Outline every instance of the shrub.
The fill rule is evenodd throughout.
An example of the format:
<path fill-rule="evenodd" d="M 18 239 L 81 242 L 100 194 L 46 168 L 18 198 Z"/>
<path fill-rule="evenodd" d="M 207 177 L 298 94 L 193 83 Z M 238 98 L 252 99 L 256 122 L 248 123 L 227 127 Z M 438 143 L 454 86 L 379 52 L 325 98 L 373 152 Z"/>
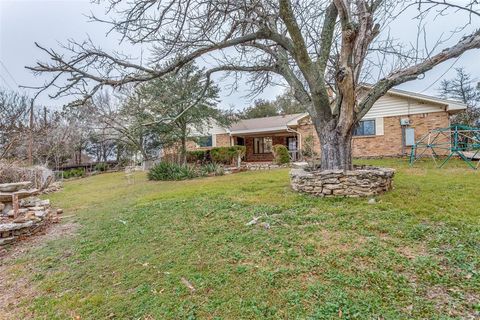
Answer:
<path fill-rule="evenodd" d="M 34 187 L 40 190 L 44 190 L 55 180 L 55 176 L 53 172 L 49 169 L 45 167 L 40 166 L 28 167 L 23 167 L 13 163 L 0 162 L 0 183 L 9 183 L 27 181 L 31 181 Z"/>
<path fill-rule="evenodd" d="M 280 164 L 286 164 L 290 162 L 290 158 L 288 150 L 286 146 L 279 144 L 273 146 L 273 150 L 274 158 L 275 163 Z"/>
<path fill-rule="evenodd" d="M 212 163 L 208 163 L 204 165 L 200 168 L 201 174 L 202 175 L 204 176 L 209 175 L 219 176 L 224 175 L 224 170 L 223 166 L 217 163 L 213 162 Z"/>
<path fill-rule="evenodd" d="M 185 165 L 172 162 L 163 161 L 157 164 L 150 169 L 148 173 L 148 180 L 161 180 L 163 181 L 168 180 L 182 180 L 196 178 L 198 174 L 194 167 L 186 164 Z"/>
<path fill-rule="evenodd" d="M 196 150 L 194 151 L 188 151 L 187 154 L 187 162 L 194 162 L 192 163 L 200 162 L 204 163 L 207 159 L 207 151 L 203 150 Z"/>
<path fill-rule="evenodd" d="M 108 168 L 108 164 L 106 163 L 98 163 L 94 166 L 94 170 L 97 171 L 103 172 L 107 170 Z"/>
<path fill-rule="evenodd" d="M 67 170 L 63 172 L 63 178 L 66 179 L 72 178 L 75 177 L 81 177 L 85 175 L 85 169 L 83 168 L 77 168 L 73 169 Z"/>
<path fill-rule="evenodd" d="M 314 147 L 314 137 L 313 135 L 309 135 L 305 137 L 303 144 L 302 155 L 307 158 L 313 158 L 318 155 L 317 154 Z"/>
<path fill-rule="evenodd" d="M 213 161 L 225 164 L 230 164 L 239 157 L 245 156 L 246 148 L 245 146 L 241 146 L 235 145 L 237 146 L 225 147 L 220 147 L 212 148 L 210 154 Z"/>

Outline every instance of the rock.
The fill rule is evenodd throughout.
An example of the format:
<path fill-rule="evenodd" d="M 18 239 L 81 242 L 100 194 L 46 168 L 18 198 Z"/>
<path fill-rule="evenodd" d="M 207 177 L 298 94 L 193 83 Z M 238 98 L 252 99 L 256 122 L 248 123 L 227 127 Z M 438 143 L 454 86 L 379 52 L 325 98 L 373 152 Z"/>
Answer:
<path fill-rule="evenodd" d="M 1 214 L 6 215 L 7 215 L 9 211 L 13 209 L 13 207 L 11 203 L 4 203 L 4 207 L 5 206 L 2 212 L 0 212 Z"/>
<path fill-rule="evenodd" d="M 63 209 L 59 208 L 56 210 L 56 214 L 63 214 Z"/>
<path fill-rule="evenodd" d="M 31 181 L 27 181 L 23 182 L 9 183 L 0 184 L 0 192 L 10 193 L 25 189 L 25 188 L 29 187 L 32 183 Z"/>
<path fill-rule="evenodd" d="M 18 197 L 19 199 L 23 199 L 24 198 L 29 197 L 38 193 L 40 191 L 37 189 L 32 189 L 24 190 L 26 189 L 22 189 L 14 192 Z M 7 202 L 11 201 L 12 197 L 12 192 L 0 192 L 0 201 L 5 202 Z"/>
<path fill-rule="evenodd" d="M 260 226 L 267 230 L 270 229 L 270 224 L 266 222 L 262 222 L 261 224 L 260 222 Z"/>
<path fill-rule="evenodd" d="M 374 198 L 372 198 L 368 200 L 368 204 L 372 204 L 370 205 L 375 204 L 376 204 L 376 199 Z"/>
<path fill-rule="evenodd" d="M 36 203 L 36 206 L 39 206 L 50 207 L 50 200 L 48 199 L 44 199 L 46 200 L 41 200 Z"/>
<path fill-rule="evenodd" d="M 33 212 L 34 216 L 40 218 L 42 218 L 42 220 L 45 216 L 46 218 L 47 212 L 45 211 L 30 211 Z"/>
<path fill-rule="evenodd" d="M 45 210 L 45 207 L 41 206 L 36 206 L 34 207 L 30 207 L 29 210 L 34 211 L 41 211 Z"/>
<path fill-rule="evenodd" d="M 20 223 L 24 223 L 30 220 L 31 220 L 29 216 L 27 219 L 27 216 L 20 216 L 13 220 L 13 223 L 20 224 Z"/>
<path fill-rule="evenodd" d="M 0 202 L 0 213 L 4 210 L 5 206 L 6 205 L 2 202 Z"/>
<path fill-rule="evenodd" d="M 37 217 L 35 216 L 35 212 L 31 211 L 27 212 L 25 215 L 25 219 L 30 220 L 37 220 Z"/>
<path fill-rule="evenodd" d="M 42 200 L 36 197 L 27 197 L 29 198 L 25 198 L 20 201 L 20 206 L 23 207 L 33 207 L 38 205 L 38 203 L 42 201 Z"/>
<path fill-rule="evenodd" d="M 308 168 L 308 166 L 309 166 L 307 162 L 294 162 L 291 164 L 292 168 L 303 169 Z"/>
<path fill-rule="evenodd" d="M 338 183 L 336 184 L 323 184 L 323 188 L 325 189 L 334 190 L 339 189 L 343 189 L 343 185 L 342 185 Z"/>
<path fill-rule="evenodd" d="M 6 238 L 1 238 L 0 241 L 0 246 L 1 246 L 13 243 L 15 241 L 15 237 L 10 237 Z"/>

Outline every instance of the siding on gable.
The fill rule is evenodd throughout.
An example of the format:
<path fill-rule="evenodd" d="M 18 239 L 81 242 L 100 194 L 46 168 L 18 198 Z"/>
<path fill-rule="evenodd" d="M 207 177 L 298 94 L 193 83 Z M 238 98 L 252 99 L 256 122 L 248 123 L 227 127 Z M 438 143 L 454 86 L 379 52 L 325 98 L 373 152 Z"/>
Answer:
<path fill-rule="evenodd" d="M 226 130 L 215 122 L 213 120 L 213 122 L 207 125 L 200 131 L 193 127 L 190 128 L 190 136 L 195 137 L 212 135 L 223 134 L 227 132 Z"/>
<path fill-rule="evenodd" d="M 431 104 L 427 103 L 422 103 L 412 99 L 400 98 L 392 96 L 387 94 L 378 100 L 364 117 L 364 119 L 370 119 L 382 117 L 401 116 L 405 116 L 417 114 L 440 112 L 444 112 L 445 108 L 440 105 Z"/>

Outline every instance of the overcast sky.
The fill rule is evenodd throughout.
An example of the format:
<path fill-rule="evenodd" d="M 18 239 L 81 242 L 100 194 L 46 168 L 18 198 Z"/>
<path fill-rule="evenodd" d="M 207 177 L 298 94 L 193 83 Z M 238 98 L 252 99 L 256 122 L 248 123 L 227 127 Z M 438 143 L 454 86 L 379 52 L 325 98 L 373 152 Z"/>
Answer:
<path fill-rule="evenodd" d="M 46 61 L 46 56 L 34 46 L 34 41 L 38 42 L 44 46 L 59 49 L 59 43 L 71 39 L 82 40 L 89 36 L 105 50 L 114 50 L 123 51 L 135 56 L 140 56 L 139 49 L 133 49 L 126 44 L 119 44 L 115 38 L 105 36 L 107 26 L 97 23 L 88 22 L 87 14 L 92 11 L 100 15 L 104 13 L 104 7 L 92 4 L 87 0 L 0 0 L 0 86 L 14 89 L 19 85 L 41 85 L 46 78 L 36 77 L 23 67 L 27 65 L 32 65 L 38 60 Z M 423 79 L 410 82 L 401 86 L 402 89 L 434 95 L 438 94 L 437 89 L 441 79 L 454 77 L 454 68 L 464 66 L 478 81 L 480 77 L 480 50 L 476 50 L 465 53 L 460 59 L 446 62 L 427 73 Z M 411 36 L 416 34 L 416 22 L 412 20 L 411 15 L 403 17 L 391 25 L 391 33 L 396 37 L 405 41 L 414 41 Z M 429 31 L 433 39 L 443 33 L 447 33 L 464 21 L 461 15 L 452 14 L 442 20 L 434 20 Z M 232 105 L 239 109 L 243 108 L 249 104 L 251 99 L 242 97 L 248 93 L 245 87 L 240 87 L 237 92 L 232 93 L 228 90 L 222 90 L 222 106 L 226 107 Z M 284 88 L 278 87 L 267 89 L 261 97 L 271 99 L 281 93 Z M 62 105 L 65 101 L 52 101 L 44 94 L 37 100 L 40 104 L 56 106 Z"/>

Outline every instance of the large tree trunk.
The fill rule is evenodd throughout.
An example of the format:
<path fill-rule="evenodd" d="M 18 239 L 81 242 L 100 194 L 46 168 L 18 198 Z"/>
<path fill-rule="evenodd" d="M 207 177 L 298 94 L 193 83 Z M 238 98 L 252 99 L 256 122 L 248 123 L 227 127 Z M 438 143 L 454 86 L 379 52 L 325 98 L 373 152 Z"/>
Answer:
<path fill-rule="evenodd" d="M 352 140 L 352 129 L 345 133 L 338 130 L 335 125 L 335 121 L 329 121 L 331 122 L 320 126 L 316 125 L 316 129 L 320 140 L 321 162 L 320 166 L 321 170 L 352 170 L 352 148 L 351 144 Z"/>

